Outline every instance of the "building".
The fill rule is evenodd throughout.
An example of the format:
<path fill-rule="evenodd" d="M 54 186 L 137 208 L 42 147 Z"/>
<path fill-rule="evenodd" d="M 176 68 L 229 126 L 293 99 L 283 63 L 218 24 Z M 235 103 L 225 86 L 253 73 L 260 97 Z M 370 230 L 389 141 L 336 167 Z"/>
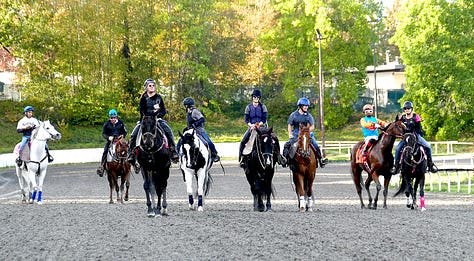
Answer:
<path fill-rule="evenodd" d="M 15 76 L 14 69 L 17 64 L 17 60 L 13 57 L 8 49 L 4 47 L 0 47 L 0 100 L 5 100 L 9 99 L 12 100 L 19 100 L 20 96 L 19 92 L 14 88 Z"/>

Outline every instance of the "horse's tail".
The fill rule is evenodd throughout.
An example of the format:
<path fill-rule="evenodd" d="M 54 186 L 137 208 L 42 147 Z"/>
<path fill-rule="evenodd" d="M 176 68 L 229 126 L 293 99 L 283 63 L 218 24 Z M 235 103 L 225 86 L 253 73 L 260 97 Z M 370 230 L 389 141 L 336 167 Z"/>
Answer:
<path fill-rule="evenodd" d="M 204 182 L 205 187 L 204 188 L 204 195 L 206 196 L 208 195 L 213 182 L 213 178 L 210 172 L 211 171 L 207 171 L 206 176 L 206 180 Z"/>
<path fill-rule="evenodd" d="M 397 192 L 392 196 L 395 197 L 397 196 L 406 190 L 407 184 L 404 178 L 402 178 L 402 181 Z"/>

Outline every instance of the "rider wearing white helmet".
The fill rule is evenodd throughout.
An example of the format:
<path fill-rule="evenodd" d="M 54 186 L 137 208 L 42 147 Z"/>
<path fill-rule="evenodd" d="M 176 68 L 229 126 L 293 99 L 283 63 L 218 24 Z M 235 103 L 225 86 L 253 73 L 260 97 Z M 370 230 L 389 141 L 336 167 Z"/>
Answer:
<path fill-rule="evenodd" d="M 378 127 L 385 127 L 387 123 L 384 121 L 378 119 L 373 116 L 373 107 L 370 103 L 363 106 L 363 111 L 365 116 L 360 119 L 361 126 L 364 137 L 365 146 L 364 150 L 362 154 L 365 160 L 368 150 L 374 142 L 375 143 L 378 139 Z"/>
<path fill-rule="evenodd" d="M 40 126 L 40 121 L 33 117 L 34 108 L 31 106 L 26 106 L 23 111 L 25 116 L 21 119 L 19 120 L 17 124 L 17 128 L 16 128 L 18 133 L 22 133 L 22 140 L 20 145 L 19 156 L 16 160 L 17 165 L 20 166 L 22 165 L 21 155 L 25 146 L 31 138 L 32 132 L 34 128 Z M 47 143 L 45 148 L 47 153 L 48 159 L 49 164 L 53 161 L 53 157 L 50 155 L 48 146 Z"/>

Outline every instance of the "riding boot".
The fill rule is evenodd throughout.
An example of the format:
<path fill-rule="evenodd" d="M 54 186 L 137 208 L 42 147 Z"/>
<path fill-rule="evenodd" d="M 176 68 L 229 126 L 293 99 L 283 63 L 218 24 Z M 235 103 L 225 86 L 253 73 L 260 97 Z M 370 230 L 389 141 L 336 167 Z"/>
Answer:
<path fill-rule="evenodd" d="M 289 158 L 289 152 L 291 144 L 289 141 L 284 144 L 283 155 L 284 159 L 285 157 L 286 163 L 282 164 L 282 167 L 286 167 L 288 166 Z"/>
<path fill-rule="evenodd" d="M 363 151 L 362 154 L 363 159 L 366 160 L 368 151 L 371 145 L 371 144 L 370 140 L 369 142 L 367 142 L 366 146 L 365 146 Z"/>
<path fill-rule="evenodd" d="M 434 173 L 436 173 L 438 170 L 434 163 L 433 163 L 431 155 L 430 157 L 429 155 L 427 161 L 428 167 L 429 172 Z"/>
<path fill-rule="evenodd" d="M 216 148 L 211 146 L 211 159 L 213 162 L 217 162 L 220 161 L 220 158 L 216 149 L 214 149 Z"/>
<path fill-rule="evenodd" d="M 394 169 L 392 173 L 392 175 L 397 175 L 400 171 L 400 164 L 397 160 L 394 165 Z"/>
<path fill-rule="evenodd" d="M 99 177 L 103 177 L 105 166 L 106 159 L 107 155 L 107 152 L 104 152 L 102 156 L 99 168 L 97 170 L 97 174 Z"/>
<path fill-rule="evenodd" d="M 130 164 L 134 165 L 136 160 L 135 150 L 136 144 L 136 136 L 132 136 L 130 139 L 130 144 L 128 153 L 127 160 Z"/>
<path fill-rule="evenodd" d="M 54 159 L 51 155 L 49 151 L 49 148 L 45 147 L 47 148 L 45 148 L 48 159 L 48 163 L 50 163 L 54 161 Z"/>
<path fill-rule="evenodd" d="M 316 147 L 316 152 L 319 164 L 321 168 L 325 168 L 323 167 L 327 164 L 328 160 L 327 158 L 323 158 L 323 156 L 319 147 Z"/>
<path fill-rule="evenodd" d="M 23 162 L 20 156 L 16 159 L 16 163 L 18 167 L 22 167 L 21 166 Z"/>

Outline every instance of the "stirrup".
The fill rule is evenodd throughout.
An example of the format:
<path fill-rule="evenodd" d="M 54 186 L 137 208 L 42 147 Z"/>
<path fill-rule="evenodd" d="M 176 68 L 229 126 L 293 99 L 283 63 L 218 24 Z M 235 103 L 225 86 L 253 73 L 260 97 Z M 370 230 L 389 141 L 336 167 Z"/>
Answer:
<path fill-rule="evenodd" d="M 16 163 L 18 167 L 22 167 L 21 166 L 23 162 L 19 156 L 16 160 Z"/>
<path fill-rule="evenodd" d="M 217 155 L 213 155 L 215 156 L 211 156 L 213 162 L 217 162 L 220 161 L 220 157 Z"/>
<path fill-rule="evenodd" d="M 97 170 L 97 172 L 96 172 L 99 177 L 103 177 L 104 173 L 104 171 L 103 167 L 99 167 Z"/>
<path fill-rule="evenodd" d="M 54 161 L 54 158 L 50 155 L 48 155 L 48 163 L 50 163 Z"/>

